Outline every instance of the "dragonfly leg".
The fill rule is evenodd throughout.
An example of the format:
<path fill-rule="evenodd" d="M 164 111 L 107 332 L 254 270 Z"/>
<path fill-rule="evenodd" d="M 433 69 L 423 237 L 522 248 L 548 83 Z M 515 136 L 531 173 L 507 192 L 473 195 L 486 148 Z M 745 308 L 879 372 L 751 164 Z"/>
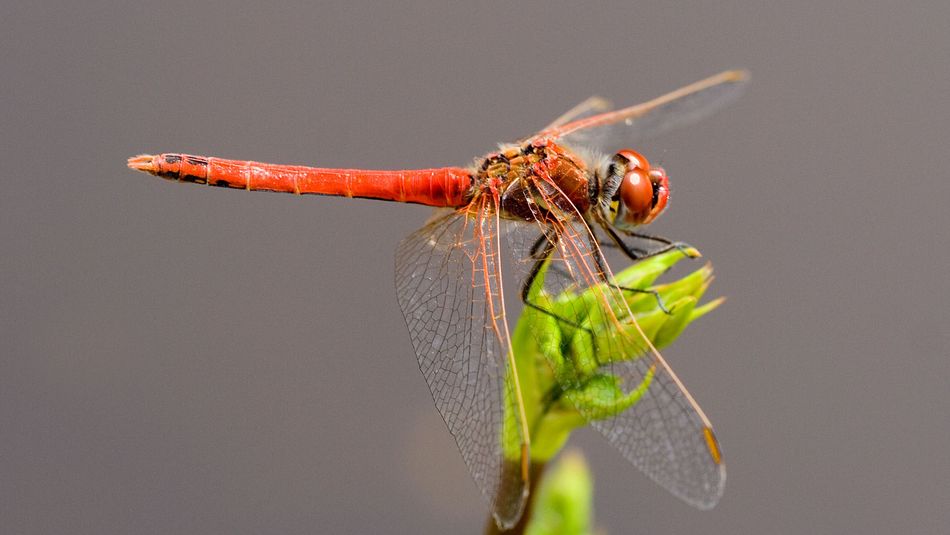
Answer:
<path fill-rule="evenodd" d="M 635 261 L 652 256 L 655 254 L 660 254 L 659 252 L 651 254 L 645 249 L 631 246 L 621 242 L 621 246 L 613 240 L 608 240 L 598 236 L 597 240 L 598 244 L 601 249 L 619 249 L 630 259 Z M 664 251 L 668 249 L 663 249 Z"/>
<path fill-rule="evenodd" d="M 524 305 L 548 315 L 565 324 L 577 329 L 586 331 L 593 336 L 593 332 L 589 329 L 561 316 L 530 300 L 530 290 L 541 271 L 545 263 L 556 248 L 556 236 L 549 237 L 547 234 L 542 234 L 530 249 L 532 258 L 535 262 L 530 271 L 523 284 L 521 294 L 521 298 Z"/>
<path fill-rule="evenodd" d="M 592 243 L 592 249 L 594 252 L 594 257 L 598 267 L 598 272 L 605 283 L 616 289 L 633 293 L 640 293 L 651 294 L 655 299 L 659 308 L 667 315 L 671 315 L 671 311 L 666 307 L 658 291 L 651 289 L 635 288 L 618 285 L 606 278 L 608 272 L 603 254 L 596 243 Z M 635 261 L 661 253 L 657 252 L 644 256 L 635 257 L 631 256 L 625 244 L 607 227 L 608 231 L 613 239 L 616 245 Z M 677 246 L 670 241 L 670 243 L 671 248 Z M 669 247 L 663 251 L 670 250 Z"/>
<path fill-rule="evenodd" d="M 657 290 L 638 288 L 623 286 L 608 282 L 607 284 L 611 287 L 619 290 L 634 293 L 652 294 L 657 302 L 658 308 L 666 314 L 671 316 L 672 312 L 666 307 L 662 298 Z M 568 272 L 562 268 L 555 266 L 550 266 L 548 271 L 553 271 L 562 275 L 567 276 Z"/>
<path fill-rule="evenodd" d="M 651 294 L 657 303 L 658 308 L 667 315 L 672 315 L 671 310 L 667 308 L 661 296 L 657 290 L 627 287 L 611 284 L 611 286 L 620 290 L 635 293 Z"/>
<path fill-rule="evenodd" d="M 638 261 L 665 253 L 675 249 L 689 257 L 696 256 L 690 253 L 691 246 L 683 242 L 675 242 L 666 238 L 662 237 L 632 232 L 624 232 L 630 237 L 656 242 L 663 245 L 657 249 L 648 251 L 640 248 L 631 247 L 623 241 L 613 228 L 607 225 L 602 225 L 602 227 L 613 241 L 614 245 L 633 261 Z"/>

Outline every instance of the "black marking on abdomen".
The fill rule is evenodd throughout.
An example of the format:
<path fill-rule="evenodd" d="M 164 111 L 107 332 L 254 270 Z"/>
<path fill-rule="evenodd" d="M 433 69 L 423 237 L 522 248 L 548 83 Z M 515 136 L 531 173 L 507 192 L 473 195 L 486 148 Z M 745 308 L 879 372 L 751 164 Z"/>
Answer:
<path fill-rule="evenodd" d="M 244 186 L 236 185 L 226 180 L 222 179 L 217 179 L 212 185 L 219 187 L 223 187 L 235 189 L 245 189 Z"/>
<path fill-rule="evenodd" d="M 203 177 L 198 176 L 189 174 L 185 174 L 180 177 L 180 181 L 201 184 L 205 184 L 207 180 Z"/>
<path fill-rule="evenodd" d="M 181 156 L 177 154 L 166 154 L 164 157 L 165 162 L 168 164 L 173 164 L 177 163 L 181 161 Z"/>
<path fill-rule="evenodd" d="M 205 166 L 208 164 L 208 160 L 204 158 L 200 157 L 192 156 L 187 156 L 186 159 L 189 164 L 199 166 Z"/>

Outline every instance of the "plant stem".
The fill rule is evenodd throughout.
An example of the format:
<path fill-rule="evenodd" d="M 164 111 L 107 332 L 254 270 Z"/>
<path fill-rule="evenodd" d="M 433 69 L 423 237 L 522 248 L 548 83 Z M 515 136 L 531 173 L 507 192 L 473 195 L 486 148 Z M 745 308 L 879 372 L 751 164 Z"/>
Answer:
<path fill-rule="evenodd" d="M 522 515 L 517 524 L 510 529 L 504 531 L 500 530 L 492 515 L 489 514 L 484 533 L 487 535 L 522 535 L 530 521 L 538 488 L 546 465 L 544 462 L 532 462 L 530 468 L 530 476 L 529 485 L 528 502 Z"/>

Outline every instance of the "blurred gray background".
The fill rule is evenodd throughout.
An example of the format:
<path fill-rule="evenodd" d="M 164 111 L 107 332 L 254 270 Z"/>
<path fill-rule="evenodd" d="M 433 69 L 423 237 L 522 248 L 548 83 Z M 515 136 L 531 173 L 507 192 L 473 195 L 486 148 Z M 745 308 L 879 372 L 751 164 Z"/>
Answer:
<path fill-rule="evenodd" d="M 419 373 L 394 295 L 392 251 L 429 213 L 422 207 L 358 200 L 256 194 L 166 183 L 125 169 L 125 158 L 139 153 L 176 151 L 287 163 L 382 168 L 464 165 L 498 143 L 531 133 L 591 93 L 630 105 L 727 68 L 750 68 L 754 81 L 744 98 L 717 116 L 639 147 L 666 166 L 673 180 L 673 203 L 654 231 L 697 245 L 718 270 L 710 296 L 727 295 L 728 304 L 690 329 L 666 354 L 718 428 L 730 472 L 725 497 L 713 512 L 695 511 L 643 477 L 593 431 L 573 438 L 590 460 L 596 481 L 596 523 L 608 533 L 939 533 L 950 525 L 950 334 L 947 324 L 950 101 L 950 5 L 944 2 L 708 3 L 690 5 L 667 2 L 464 4 L 126 2 L 5 3 L 0 10 L 0 505 L 0 531 L 7 533 L 478 533 L 485 519 L 484 507 Z"/>

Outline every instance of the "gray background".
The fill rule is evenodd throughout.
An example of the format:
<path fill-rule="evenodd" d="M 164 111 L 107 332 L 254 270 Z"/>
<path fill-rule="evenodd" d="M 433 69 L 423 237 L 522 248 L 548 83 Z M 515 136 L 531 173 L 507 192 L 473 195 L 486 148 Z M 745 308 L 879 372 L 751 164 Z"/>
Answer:
<path fill-rule="evenodd" d="M 428 216 L 426 208 L 358 200 L 256 194 L 171 184 L 127 171 L 124 159 L 141 152 L 177 151 L 289 163 L 388 168 L 466 164 L 498 142 L 525 136 L 593 92 L 627 105 L 728 68 L 749 67 L 755 79 L 745 98 L 712 119 L 639 147 L 669 168 L 674 199 L 655 231 L 697 245 L 718 270 L 710 295 L 728 295 L 727 305 L 695 326 L 666 354 L 716 424 L 730 469 L 726 495 L 712 513 L 693 510 L 647 480 L 591 431 L 576 436 L 596 476 L 597 523 L 611 533 L 945 533 L 950 519 L 950 334 L 946 317 L 950 185 L 946 155 L 950 133 L 949 4 L 848 1 L 824 4 L 741 2 L 487 5 L 318 3 L 95 2 L 8 5 L 0 7 L 0 181 L 0 531 L 7 533 L 472 533 L 480 531 L 486 512 L 419 374 L 393 293 L 392 249 Z"/>

